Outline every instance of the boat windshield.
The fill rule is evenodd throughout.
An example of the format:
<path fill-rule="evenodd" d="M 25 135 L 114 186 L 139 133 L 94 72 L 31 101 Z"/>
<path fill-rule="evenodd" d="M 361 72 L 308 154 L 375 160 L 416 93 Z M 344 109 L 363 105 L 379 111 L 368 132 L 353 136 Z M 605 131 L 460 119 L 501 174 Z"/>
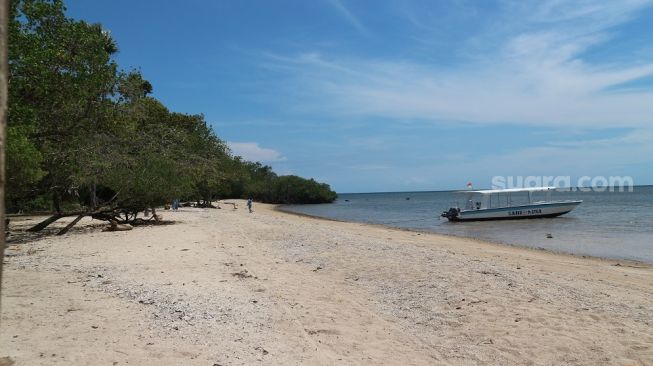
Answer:
<path fill-rule="evenodd" d="M 547 202 L 551 200 L 551 191 L 507 191 L 509 192 L 492 191 L 491 193 L 469 192 L 465 201 L 464 210 L 476 210 L 492 208 L 496 208 L 511 207 L 531 204 L 532 203 Z"/>

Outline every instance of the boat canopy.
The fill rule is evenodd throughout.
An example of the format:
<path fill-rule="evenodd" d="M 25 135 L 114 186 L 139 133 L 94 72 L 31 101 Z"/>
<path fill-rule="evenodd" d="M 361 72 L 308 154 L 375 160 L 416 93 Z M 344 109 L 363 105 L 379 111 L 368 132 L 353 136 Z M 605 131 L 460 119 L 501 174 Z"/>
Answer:
<path fill-rule="evenodd" d="M 545 191 L 543 192 L 553 191 L 558 189 L 558 187 L 529 187 L 527 188 L 518 188 L 500 189 L 478 190 L 471 190 L 457 191 L 460 193 L 468 193 L 489 194 L 503 193 L 526 192 L 540 192 Z"/>

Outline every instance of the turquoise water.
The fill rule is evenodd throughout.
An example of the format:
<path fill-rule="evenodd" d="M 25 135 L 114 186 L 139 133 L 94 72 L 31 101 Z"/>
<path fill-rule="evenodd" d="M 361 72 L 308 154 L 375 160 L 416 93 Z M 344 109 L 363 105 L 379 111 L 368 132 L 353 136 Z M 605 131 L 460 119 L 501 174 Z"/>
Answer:
<path fill-rule="evenodd" d="M 340 194 L 337 201 L 331 204 L 283 206 L 284 210 L 339 220 L 379 224 L 393 227 L 434 232 L 444 234 L 475 238 L 513 245 L 531 247 L 582 255 L 588 255 L 607 258 L 636 260 L 653 263 L 653 186 L 637 186 L 630 192 L 556 192 L 553 199 L 580 199 L 584 202 L 572 212 L 558 218 L 454 223 L 439 219 L 440 213 L 458 202 L 462 205 L 465 196 L 451 192 L 419 192 Z M 551 234 L 553 238 L 547 238 L 547 234 Z"/>

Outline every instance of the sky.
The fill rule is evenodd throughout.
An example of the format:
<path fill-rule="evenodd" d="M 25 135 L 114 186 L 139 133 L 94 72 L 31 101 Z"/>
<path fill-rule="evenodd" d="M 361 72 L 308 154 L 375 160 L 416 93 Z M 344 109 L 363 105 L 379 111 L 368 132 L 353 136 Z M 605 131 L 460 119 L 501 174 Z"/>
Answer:
<path fill-rule="evenodd" d="M 170 0 L 106 1 L 67 0 L 68 16 L 103 25 L 118 42 L 117 62 L 125 69 L 137 69 L 155 86 L 153 95 L 173 111 L 203 115 L 235 154 L 271 165 L 278 174 L 294 174 L 329 183 L 338 192 L 420 191 L 458 189 L 473 181 L 475 188 L 489 187 L 493 176 L 571 176 L 631 176 L 635 184 L 653 184 L 653 0 L 590 1 L 540 1 L 302 0 L 174 1 Z"/>

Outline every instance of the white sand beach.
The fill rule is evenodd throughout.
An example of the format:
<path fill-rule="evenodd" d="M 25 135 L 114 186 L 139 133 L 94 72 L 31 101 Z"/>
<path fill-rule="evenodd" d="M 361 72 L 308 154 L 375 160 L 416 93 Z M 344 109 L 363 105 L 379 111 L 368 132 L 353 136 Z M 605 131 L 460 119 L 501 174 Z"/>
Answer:
<path fill-rule="evenodd" d="M 48 236 L 9 245 L 3 279 L 0 356 L 10 356 L 19 365 L 431 365 L 653 365 L 653 265 L 579 257 L 487 243 L 475 240 L 398 230 L 376 226 L 323 220 L 277 212 L 272 205 L 255 204 L 253 214 L 248 213 L 243 202 L 238 210 L 181 208 L 179 212 L 163 212 L 163 219 L 177 222 L 171 225 L 140 227 L 124 232 L 100 232 L 99 221 L 86 220 L 64 237 Z M 13 228 L 23 229 L 41 218 L 13 219 Z"/>

